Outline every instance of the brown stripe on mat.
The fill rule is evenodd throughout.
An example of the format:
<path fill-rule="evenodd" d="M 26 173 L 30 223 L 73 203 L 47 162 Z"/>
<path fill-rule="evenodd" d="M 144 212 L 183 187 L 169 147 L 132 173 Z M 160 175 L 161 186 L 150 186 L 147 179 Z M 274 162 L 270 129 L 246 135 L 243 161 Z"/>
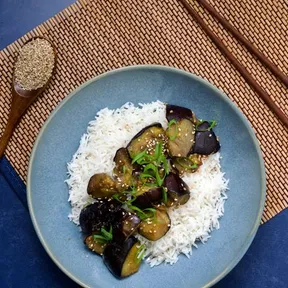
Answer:
<path fill-rule="evenodd" d="M 55 43 L 59 54 L 57 71 L 48 90 L 29 110 L 16 130 L 6 152 L 8 158 L 24 181 L 26 177 L 28 162 L 34 141 L 42 125 L 56 105 L 76 87 L 93 76 L 115 68 L 135 64 L 159 64 L 173 66 L 192 72 L 205 78 L 221 89 L 235 102 L 250 121 L 261 144 L 267 171 L 267 200 L 262 222 L 266 221 L 288 206 L 287 160 L 288 152 L 288 132 L 263 102 L 245 82 L 239 74 L 212 43 L 177 0 L 125 0 L 99 0 L 97 1 L 80 1 L 61 12 L 0 52 L 0 111 L 1 115 L 0 132 L 2 132 L 7 119 L 11 99 L 10 88 L 13 64 L 17 51 L 26 40 L 32 36 L 39 35 L 45 36 Z M 287 32 L 288 12 L 285 1 L 264 0 L 255 4 L 254 0 L 239 1 L 227 0 L 218 1 L 210 0 L 211 4 L 281 69 L 284 73 L 288 74 L 288 65 L 287 50 L 288 36 Z M 199 12 L 206 22 L 243 64 L 287 115 L 288 105 L 287 91 L 279 82 L 209 15 L 196 2 L 191 0 L 191 5 Z"/>

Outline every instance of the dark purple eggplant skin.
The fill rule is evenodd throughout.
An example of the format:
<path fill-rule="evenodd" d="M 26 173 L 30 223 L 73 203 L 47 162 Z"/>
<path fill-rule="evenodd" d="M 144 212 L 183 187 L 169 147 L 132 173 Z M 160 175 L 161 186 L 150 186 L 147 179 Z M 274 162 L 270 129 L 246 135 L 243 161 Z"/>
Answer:
<path fill-rule="evenodd" d="M 153 207 L 153 205 L 159 202 L 161 202 L 162 196 L 162 188 L 160 187 L 153 187 L 146 192 L 138 196 L 134 202 L 132 204 L 142 209 Z"/>
<path fill-rule="evenodd" d="M 122 218 L 115 223 L 113 227 L 113 240 L 114 242 L 118 242 L 120 243 L 125 241 L 132 235 L 136 232 L 141 222 L 141 219 L 135 214 L 125 211 L 127 210 L 122 209 Z"/>
<path fill-rule="evenodd" d="M 192 148 L 192 153 L 194 153 L 202 155 L 209 155 L 213 153 L 216 153 L 220 148 L 220 144 L 215 134 L 212 129 L 208 130 L 210 126 L 209 122 L 205 121 L 204 122 L 200 124 L 197 128 L 195 135 L 195 140 L 194 144 Z"/>
<path fill-rule="evenodd" d="M 145 127 L 136 134 L 131 140 L 126 147 L 128 147 L 134 139 L 138 138 L 140 136 L 148 129 L 152 127 L 155 127 L 162 128 L 162 127 L 161 123 L 157 122 L 154 123 L 153 123 L 150 125 Z"/>
<path fill-rule="evenodd" d="M 104 263 L 109 270 L 115 277 L 120 278 L 121 278 L 121 274 L 123 265 L 130 250 L 138 241 L 134 236 L 130 236 L 126 241 L 120 243 L 114 242 L 113 242 L 107 245 L 103 253 L 103 259 Z"/>
<path fill-rule="evenodd" d="M 193 114 L 191 110 L 187 108 L 179 106 L 167 104 L 166 107 L 166 118 L 168 121 L 168 122 L 174 119 L 174 120 L 178 122 L 179 121 L 182 119 L 186 118 L 189 119 L 193 119 Z"/>
<path fill-rule="evenodd" d="M 173 173 L 169 173 L 167 177 L 166 177 L 164 181 L 164 185 L 167 189 L 168 196 L 170 197 L 173 202 L 176 198 L 178 200 L 174 203 L 177 204 L 178 201 L 180 205 L 184 204 L 189 200 L 190 196 L 190 192 L 188 187 L 186 183 L 180 178 L 178 174 Z"/>
<path fill-rule="evenodd" d="M 90 234 L 99 232 L 101 228 L 108 228 L 116 221 L 115 217 L 118 217 L 117 213 L 121 208 L 121 203 L 115 200 L 101 199 L 97 199 L 95 203 L 91 204 L 86 207 L 82 209 L 79 219 L 80 225 L 83 233 Z"/>

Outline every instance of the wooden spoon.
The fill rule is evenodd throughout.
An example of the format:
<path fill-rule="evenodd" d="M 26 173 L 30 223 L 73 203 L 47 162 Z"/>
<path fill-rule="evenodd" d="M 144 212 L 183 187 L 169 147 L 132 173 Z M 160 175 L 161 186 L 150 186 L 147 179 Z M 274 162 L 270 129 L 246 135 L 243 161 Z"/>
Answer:
<path fill-rule="evenodd" d="M 24 45 L 33 40 L 37 38 L 44 39 L 50 43 L 53 48 L 54 54 L 54 66 L 53 71 L 50 77 L 44 85 L 44 86 L 35 90 L 25 90 L 21 88 L 19 84 L 15 80 L 15 66 L 14 71 L 12 89 L 12 101 L 11 108 L 7 124 L 5 130 L 1 139 L 0 140 L 0 159 L 1 159 L 15 128 L 23 115 L 28 108 L 36 99 L 47 87 L 50 81 L 55 70 L 56 58 L 56 50 L 54 46 L 50 41 L 45 38 L 41 37 L 34 37 L 26 42 Z"/>

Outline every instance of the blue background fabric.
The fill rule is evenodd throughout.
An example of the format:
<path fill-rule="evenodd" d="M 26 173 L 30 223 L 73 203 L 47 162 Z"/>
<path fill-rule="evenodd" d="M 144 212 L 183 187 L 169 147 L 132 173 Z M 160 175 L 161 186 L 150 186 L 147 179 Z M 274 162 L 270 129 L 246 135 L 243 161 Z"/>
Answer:
<path fill-rule="evenodd" d="M 26 187 L 7 159 L 3 157 L 0 161 L 0 280 L 0 287 L 41 287 L 51 287 L 55 288 L 62 287 L 80 287 L 62 273 L 49 257 L 38 239 L 29 216 L 26 197 Z M 253 287 L 260 288 L 271 287 L 284 288 L 288 287 L 288 208 L 268 222 L 261 226 L 251 246 L 246 254 L 236 267 L 222 280 L 214 286 L 218 288 L 228 287 L 239 288 Z M 70 0 L 0 0 L 0 49 L 2 49 L 38 25 L 74 2 Z"/>

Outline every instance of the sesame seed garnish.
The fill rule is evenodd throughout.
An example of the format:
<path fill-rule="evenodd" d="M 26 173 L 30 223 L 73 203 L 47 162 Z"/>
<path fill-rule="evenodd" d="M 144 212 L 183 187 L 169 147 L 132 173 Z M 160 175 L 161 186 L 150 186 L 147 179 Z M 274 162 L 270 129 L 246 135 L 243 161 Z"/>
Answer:
<path fill-rule="evenodd" d="M 47 40 L 39 38 L 37 38 L 24 45 L 20 51 L 15 67 L 15 78 L 17 83 L 25 90 L 35 90 L 44 86 L 50 77 L 51 77 L 54 66 L 54 60 L 55 58 L 53 48 Z"/>

